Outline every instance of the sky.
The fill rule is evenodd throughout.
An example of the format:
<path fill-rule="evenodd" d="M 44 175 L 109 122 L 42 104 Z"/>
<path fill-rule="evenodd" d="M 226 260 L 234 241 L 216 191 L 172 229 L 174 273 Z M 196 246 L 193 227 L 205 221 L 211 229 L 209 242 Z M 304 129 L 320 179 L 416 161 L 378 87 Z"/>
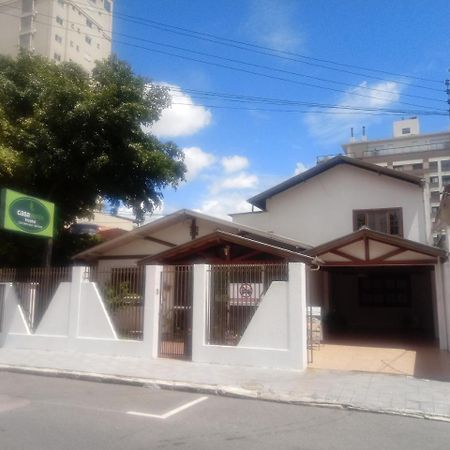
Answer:
<path fill-rule="evenodd" d="M 444 80 L 450 77 L 450 1 L 444 0 L 230 0 L 115 0 L 113 51 L 130 64 L 135 72 L 171 89 L 172 105 L 149 130 L 162 140 L 175 142 L 184 152 L 187 169 L 186 180 L 176 189 L 164 189 L 163 205 L 157 214 L 167 214 L 183 207 L 224 218 L 229 214 L 251 210 L 246 199 L 314 165 L 318 156 L 342 153 L 341 144 L 348 142 L 352 126 L 356 139 L 360 139 L 362 126 L 366 127 L 369 140 L 392 137 L 392 121 L 418 115 L 422 133 L 446 131 L 450 126 Z"/>

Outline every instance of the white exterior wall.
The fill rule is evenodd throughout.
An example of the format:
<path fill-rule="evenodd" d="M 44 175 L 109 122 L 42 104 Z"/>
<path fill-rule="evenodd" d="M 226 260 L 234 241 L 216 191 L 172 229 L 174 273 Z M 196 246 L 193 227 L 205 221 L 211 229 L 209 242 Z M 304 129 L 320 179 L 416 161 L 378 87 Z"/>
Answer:
<path fill-rule="evenodd" d="M 244 366 L 267 367 L 302 370 L 307 367 L 306 310 L 306 284 L 305 265 L 301 263 L 290 263 L 289 268 L 289 282 L 277 282 L 271 293 L 268 292 L 263 302 L 267 300 L 268 305 L 262 306 L 260 314 L 255 314 L 250 323 L 242 345 L 230 346 L 210 345 L 206 343 L 206 317 L 208 293 L 208 274 L 206 265 L 194 265 L 193 322 L 192 347 L 192 361 L 197 362 Z M 275 302 L 279 302 L 281 306 L 275 317 L 271 314 Z"/>
<path fill-rule="evenodd" d="M 172 248 L 166 245 L 147 240 L 143 237 L 135 236 L 133 240 L 123 245 L 104 252 L 101 256 L 116 256 L 141 255 L 143 257 L 157 254 Z M 192 240 L 191 234 L 191 220 L 186 220 L 167 227 L 159 231 L 151 233 L 152 238 L 160 239 L 166 242 L 176 245 L 183 244 Z M 205 221 L 197 220 L 198 233 L 198 237 L 206 236 L 216 230 L 217 226 Z M 112 267 L 119 267 L 115 265 Z"/>
<path fill-rule="evenodd" d="M 344 164 L 341 164 L 267 200 L 267 213 L 234 215 L 234 221 L 245 225 L 252 226 L 284 236 L 315 246 L 348 234 L 353 232 L 353 210 L 398 207 L 403 208 L 403 230 L 405 238 L 424 243 L 428 242 L 429 232 L 426 227 L 426 217 L 422 187 L 386 176 Z"/>

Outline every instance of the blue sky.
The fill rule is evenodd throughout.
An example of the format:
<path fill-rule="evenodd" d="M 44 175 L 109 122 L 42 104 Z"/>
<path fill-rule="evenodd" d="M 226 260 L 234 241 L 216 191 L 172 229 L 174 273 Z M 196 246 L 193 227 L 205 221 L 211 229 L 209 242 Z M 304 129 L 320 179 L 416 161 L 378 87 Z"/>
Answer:
<path fill-rule="evenodd" d="M 176 191 L 169 189 L 164 192 L 164 214 L 184 207 L 223 217 L 228 213 L 248 210 L 246 199 L 314 164 L 318 155 L 340 153 L 340 144 L 347 142 L 353 126 L 357 139 L 365 124 L 369 139 L 391 137 L 392 121 L 402 117 L 377 113 L 363 114 L 358 111 L 347 112 L 323 107 L 318 111 L 309 105 L 279 105 L 225 101 L 220 93 L 362 108 L 400 109 L 406 118 L 414 111 L 447 110 L 443 80 L 450 75 L 447 70 L 450 65 L 450 1 L 443 0 L 273 0 L 115 0 L 115 10 L 113 51 L 130 63 L 136 73 L 173 87 L 173 107 L 152 130 L 162 139 L 175 141 L 185 152 L 188 169 L 187 180 Z M 205 33 L 232 40 L 286 51 L 278 58 L 208 41 Z M 449 125 L 449 116 L 429 116 L 421 114 L 421 132 L 445 131 Z M 166 52 L 213 63 L 207 64 L 160 53 Z M 202 39 L 195 39 L 181 28 L 201 33 Z M 178 27 L 179 34 L 167 31 L 167 25 Z M 227 60 L 191 53 L 186 50 L 218 56 Z M 392 74 L 360 69 L 353 66 L 381 70 Z M 272 109 L 295 110 L 290 112 L 276 112 Z M 340 62 L 344 67 L 325 61 Z M 263 48 L 251 48 L 268 53 Z"/>

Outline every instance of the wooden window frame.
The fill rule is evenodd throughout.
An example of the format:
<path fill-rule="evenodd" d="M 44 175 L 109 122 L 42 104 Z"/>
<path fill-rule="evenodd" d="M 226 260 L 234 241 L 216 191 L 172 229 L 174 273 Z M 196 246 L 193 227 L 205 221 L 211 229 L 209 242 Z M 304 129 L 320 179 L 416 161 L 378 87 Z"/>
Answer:
<path fill-rule="evenodd" d="M 392 234 L 389 229 L 387 232 L 388 235 L 403 237 L 404 233 L 403 232 L 403 208 L 399 207 L 392 208 L 385 208 L 367 209 L 363 209 L 353 210 L 353 230 L 358 232 L 357 222 L 357 218 L 358 214 L 365 214 L 366 218 L 365 223 L 368 224 L 368 213 L 383 213 L 388 214 L 393 211 L 397 212 L 399 224 L 398 223 L 399 230 L 399 234 Z M 387 225 L 390 229 L 390 222 L 387 216 Z M 372 230 L 375 231 L 381 231 L 379 230 Z"/>

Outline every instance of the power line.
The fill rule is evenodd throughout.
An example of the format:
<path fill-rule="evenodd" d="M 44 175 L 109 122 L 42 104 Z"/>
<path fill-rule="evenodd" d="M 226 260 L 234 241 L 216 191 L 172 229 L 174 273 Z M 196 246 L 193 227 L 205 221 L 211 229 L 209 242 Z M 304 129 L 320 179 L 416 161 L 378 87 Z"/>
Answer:
<path fill-rule="evenodd" d="M 209 61 L 193 58 L 186 56 L 151 48 L 113 39 L 115 42 L 132 47 L 167 55 L 187 60 L 198 62 L 205 64 L 237 71 L 285 82 L 338 92 L 365 98 L 386 100 L 382 98 L 366 95 L 359 93 L 312 84 L 275 76 L 259 72 L 247 70 L 242 68 L 230 66 Z M 415 104 L 406 102 L 398 101 L 399 104 L 402 104 L 426 109 L 429 106 Z M 90 36 L 99 39 L 106 39 L 94 34 L 84 33 L 86 36 Z M 3 12 L 0 12 L 2 14 L 17 18 L 19 18 L 19 16 L 14 15 Z M 210 56 L 229 61 L 234 61 L 228 58 L 224 58 L 213 55 Z M 54 25 L 55 28 L 66 31 L 65 27 Z M 187 51 L 195 53 L 203 53 L 181 48 L 182 51 Z M 84 26 L 85 24 L 69 21 L 66 22 Z M 159 43 L 154 43 L 157 45 L 162 45 L 177 48 L 177 47 Z M 253 64 L 239 61 L 237 60 L 236 62 L 244 64 L 249 64 L 253 66 Z M 388 92 L 396 95 L 400 95 L 398 93 Z M 38 23 L 45 24 L 45 23 L 35 20 Z M 444 112 L 444 110 L 436 110 L 440 112 Z M 151 43 L 154 41 L 145 40 Z M 49 17 L 53 18 L 53 16 L 47 15 Z M 269 69 L 272 70 L 280 70 L 278 69 Z M 132 37 L 135 39 L 141 39 Z"/>
<path fill-rule="evenodd" d="M 220 109 L 226 109 L 248 111 L 274 112 L 289 113 L 319 114 L 336 115 L 340 115 L 344 116 L 351 115 L 356 115 L 381 116 L 392 115 L 396 116 L 400 115 L 404 115 L 404 112 L 396 112 L 382 111 L 378 112 L 374 111 L 359 110 L 339 111 L 313 110 L 287 109 L 263 108 L 257 108 L 241 107 L 225 105 L 203 104 L 196 104 L 176 102 L 170 103 L 174 105 Z M 434 115 L 442 116 L 446 116 L 446 113 L 435 113 L 431 112 L 423 115 L 436 116 Z"/>
<path fill-rule="evenodd" d="M 188 60 L 231 70 L 255 75 L 274 80 L 288 82 L 294 84 L 318 88 L 352 95 L 365 98 L 385 100 L 378 97 L 364 95 L 353 92 L 354 93 L 338 89 L 316 85 L 286 78 L 280 77 L 236 67 L 199 59 L 164 51 L 122 41 L 116 41 L 117 42 L 132 47 L 141 49 L 152 52 L 176 57 L 182 59 Z M 415 104 L 407 102 L 398 101 L 399 104 L 421 108 L 428 108 L 428 106 Z M 437 110 L 442 111 L 446 110 Z"/>
<path fill-rule="evenodd" d="M 257 68 L 260 69 L 268 70 L 299 77 L 307 78 L 328 83 L 347 86 L 356 89 L 360 89 L 396 95 L 401 95 L 397 92 L 358 85 L 355 85 L 350 83 L 332 80 L 291 71 L 245 61 L 221 56 L 177 46 L 150 40 L 122 34 L 125 37 L 141 41 L 155 45 L 182 51 L 210 58 L 215 58 L 220 60 Z M 445 103 L 445 100 L 404 93 L 403 96 L 434 102 Z M 331 89 L 323 86 L 308 84 L 312 87 L 318 87 L 324 89 Z M 350 95 L 358 95 L 355 93 L 342 90 L 338 92 L 343 92 Z M 379 99 L 381 97 L 365 96 L 369 98 Z"/>
<path fill-rule="evenodd" d="M 313 63 L 296 58 L 285 56 L 275 53 L 271 53 L 266 51 L 262 51 L 244 47 L 241 45 L 223 42 L 216 40 L 191 34 L 189 33 L 195 33 L 202 34 L 197 32 L 186 32 L 173 30 L 155 24 L 145 23 L 144 19 L 134 20 L 129 20 L 123 19 L 121 20 L 148 26 L 163 31 L 189 37 L 207 42 L 211 42 L 216 44 L 223 45 L 254 53 L 273 57 L 289 61 L 297 62 L 303 64 L 321 68 L 328 70 L 374 79 L 387 82 L 393 82 L 404 85 L 442 93 L 444 89 L 439 89 L 398 80 L 387 80 L 384 78 L 373 75 L 353 71 L 334 67 L 327 66 L 322 64 Z M 385 73 L 391 75 L 396 75 L 390 72 L 380 71 L 373 69 L 362 69 L 364 70 L 368 70 Z M 327 61 L 315 58 L 311 58 L 301 55 L 299 57 L 320 61 Z M 415 78 L 417 77 L 398 74 L 396 76 Z M 442 81 L 434 80 L 427 80 L 438 83 L 442 83 Z M 354 67 L 358 68 L 358 66 L 346 65 L 342 66 Z M 417 78 L 424 81 L 428 79 L 421 78 Z M 256 46 L 254 47 L 267 48 L 260 46 Z M 272 50 L 274 51 L 283 52 L 280 50 Z M 253 45 L 245 43 L 244 45 Z M 328 61 L 330 64 L 334 62 Z"/>
<path fill-rule="evenodd" d="M 446 113 L 440 113 L 437 111 L 425 111 L 385 108 L 358 107 L 349 105 L 344 105 L 326 104 L 314 102 L 308 102 L 296 100 L 292 100 L 253 96 L 248 96 L 240 94 L 233 94 L 198 90 L 186 88 L 181 88 L 170 86 L 169 89 L 174 92 L 191 94 L 195 98 L 208 99 L 212 97 L 227 101 L 246 103 L 259 103 L 286 106 L 305 106 L 314 108 L 337 109 L 341 110 L 364 111 L 385 112 L 403 114 L 408 114 L 412 115 L 417 114 L 421 114 L 446 115 Z"/>
<path fill-rule="evenodd" d="M 218 41 L 248 46 L 249 47 L 278 53 L 293 56 L 304 59 L 332 64 L 343 67 L 355 68 L 362 70 L 413 79 L 442 84 L 442 80 L 439 80 L 388 71 L 350 64 L 343 63 L 327 59 L 311 57 L 303 54 L 283 50 L 255 44 L 248 42 L 232 39 L 216 35 L 210 33 L 200 32 L 190 29 L 172 25 L 165 23 L 149 19 L 145 19 L 135 16 L 119 12 L 114 9 L 114 16 L 124 21 L 139 23 L 143 25 L 151 25 L 156 28 L 169 30 L 170 29 L 193 35 L 202 36 L 214 40 L 211 42 L 222 43 Z M 103 9 L 88 5 L 88 9 L 96 11 L 103 11 Z M 415 86 L 427 89 L 433 89 L 422 86 Z M 325 67 L 331 70 L 338 70 L 329 67 Z M 358 74 L 364 76 L 369 76 L 362 74 Z M 441 90 L 435 90 L 441 92 Z"/>
<path fill-rule="evenodd" d="M 176 46 L 133 36 L 121 33 L 116 34 L 132 39 L 145 42 L 150 44 L 178 50 L 224 61 L 283 73 L 296 76 L 303 77 L 325 82 L 348 86 L 357 89 L 363 89 L 390 94 L 395 95 L 401 95 L 397 92 L 373 88 L 365 86 L 357 86 L 350 83 L 336 81 L 285 70 L 272 67 L 229 58 Z M 355 96 L 373 99 L 385 100 L 384 98 L 367 95 L 355 92 L 349 91 L 303 82 L 297 82 L 297 84 L 302 84 L 309 87 L 333 91 Z M 220 65 L 207 61 L 199 60 L 167 52 L 168 55 L 203 63 L 240 71 L 267 77 L 268 75 L 236 68 L 230 66 Z M 437 102 L 445 102 L 443 100 L 410 94 L 401 94 L 404 96 L 422 99 L 423 100 Z M 164 52 L 146 47 L 137 46 L 130 43 L 111 39 L 114 41 L 122 44 L 155 52 L 164 53 Z M 398 102 L 407 105 L 421 108 L 425 108 L 428 106 L 414 104 L 405 102 Z M 66 22 L 75 25 L 86 26 L 86 24 L 66 20 Z M 273 79 L 292 82 L 294 81 L 278 77 L 273 77 Z M 87 36 L 91 36 L 100 39 L 106 39 L 96 35 L 85 33 Z M 55 28 L 66 30 L 65 27 L 55 25 Z M 40 14 L 40 15 L 53 18 L 53 15 Z M 11 15 L 6 13 L 0 12 L 0 14 Z M 34 20 L 38 23 L 43 23 L 36 20 Z M 14 17 L 19 16 L 10 15 Z"/>

